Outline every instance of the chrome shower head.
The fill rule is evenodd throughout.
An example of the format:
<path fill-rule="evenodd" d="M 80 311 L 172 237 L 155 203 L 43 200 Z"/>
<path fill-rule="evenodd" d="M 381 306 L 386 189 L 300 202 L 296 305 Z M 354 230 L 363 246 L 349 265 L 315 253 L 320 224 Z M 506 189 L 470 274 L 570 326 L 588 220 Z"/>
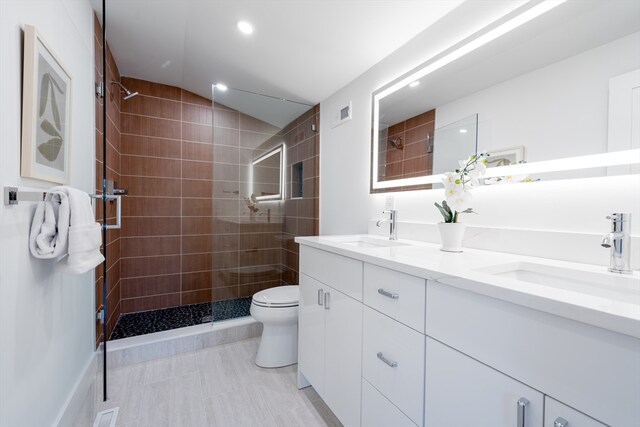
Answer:
<path fill-rule="evenodd" d="M 116 81 L 111 81 L 111 85 L 116 84 L 121 90 L 121 91 L 125 93 L 124 100 L 127 100 L 134 97 L 138 95 L 138 92 L 132 92 L 122 85 L 120 82 Z"/>
<path fill-rule="evenodd" d="M 127 100 L 134 97 L 138 95 L 138 92 L 134 92 L 126 91 L 126 96 L 122 99 Z"/>

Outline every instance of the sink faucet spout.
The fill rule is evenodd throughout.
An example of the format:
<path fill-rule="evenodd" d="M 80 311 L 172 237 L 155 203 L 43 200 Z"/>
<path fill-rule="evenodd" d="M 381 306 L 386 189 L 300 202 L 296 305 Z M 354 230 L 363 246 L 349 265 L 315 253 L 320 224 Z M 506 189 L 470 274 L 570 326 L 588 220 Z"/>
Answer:
<path fill-rule="evenodd" d="M 389 232 L 389 240 L 397 240 L 397 211 L 392 209 L 393 210 L 383 211 L 384 214 L 389 214 L 391 218 L 385 219 L 381 219 L 376 222 L 376 226 L 379 227 L 384 223 L 388 222 L 390 227 Z"/>
<path fill-rule="evenodd" d="M 606 218 L 612 221 L 612 231 L 604 235 L 601 242 L 601 246 L 607 248 L 611 248 L 610 263 L 609 271 L 617 273 L 631 273 L 630 262 L 630 214 L 626 213 L 614 213 Z"/>

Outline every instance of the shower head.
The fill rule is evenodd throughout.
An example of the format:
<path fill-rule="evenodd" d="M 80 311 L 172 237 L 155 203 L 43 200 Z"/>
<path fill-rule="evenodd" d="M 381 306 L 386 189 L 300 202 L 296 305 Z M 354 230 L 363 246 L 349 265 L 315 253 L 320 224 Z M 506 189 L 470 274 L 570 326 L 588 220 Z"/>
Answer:
<path fill-rule="evenodd" d="M 138 95 L 138 92 L 133 92 L 127 91 L 126 94 L 126 96 L 122 99 L 127 100 L 134 97 Z"/>
<path fill-rule="evenodd" d="M 139 94 L 137 93 L 139 92 L 132 92 L 122 85 L 120 82 L 116 81 L 111 81 L 112 86 L 114 84 L 118 86 L 125 95 L 123 99 L 127 100 L 134 97 Z"/>

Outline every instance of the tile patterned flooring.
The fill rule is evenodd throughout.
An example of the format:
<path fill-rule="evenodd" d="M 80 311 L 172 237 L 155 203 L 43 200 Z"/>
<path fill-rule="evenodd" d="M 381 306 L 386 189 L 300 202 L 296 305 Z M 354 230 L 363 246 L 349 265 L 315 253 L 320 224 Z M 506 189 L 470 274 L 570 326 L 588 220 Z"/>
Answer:
<path fill-rule="evenodd" d="M 124 314 L 120 316 L 109 339 L 112 340 L 141 335 L 205 323 L 210 321 L 213 312 L 214 321 L 225 320 L 249 316 L 252 297 L 233 299 L 181 306 L 135 313 Z M 206 317 L 209 320 L 203 321 Z"/>
<path fill-rule="evenodd" d="M 117 426 L 128 427 L 166 426 L 223 427 L 341 427 L 340 423 L 311 387 L 301 390 L 297 390 L 297 365 L 274 369 L 258 368 L 254 362 L 260 338 L 254 338 L 170 357 L 110 370 L 109 375 L 109 401 L 102 402 L 102 373 L 96 375 L 96 412 L 118 406 Z"/>

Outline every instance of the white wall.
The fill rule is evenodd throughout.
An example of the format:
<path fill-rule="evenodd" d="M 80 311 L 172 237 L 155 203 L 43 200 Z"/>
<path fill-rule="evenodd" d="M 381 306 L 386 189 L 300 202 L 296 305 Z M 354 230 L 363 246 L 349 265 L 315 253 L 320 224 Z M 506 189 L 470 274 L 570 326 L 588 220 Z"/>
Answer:
<path fill-rule="evenodd" d="M 422 62 L 523 2 L 491 2 L 466 2 L 354 81 L 321 103 L 321 213 L 320 220 L 321 234 L 336 234 L 377 232 L 382 234 L 387 232 L 372 225 L 372 220 L 382 217 L 386 194 L 369 194 L 371 114 L 371 93 Z M 599 246 L 599 236 L 610 230 L 605 215 L 615 211 L 632 212 L 636 222 L 640 219 L 640 177 L 631 176 L 593 178 L 488 187 L 475 190 L 474 207 L 479 215 L 466 215 L 463 221 L 471 226 L 472 231 L 465 244 L 469 247 L 508 251 L 602 264 L 608 264 L 608 252 Z M 442 219 L 432 203 L 443 200 L 442 190 L 393 193 L 400 223 L 398 229 L 400 237 L 439 242 L 435 224 Z M 329 118 L 334 111 L 350 99 L 353 103 L 353 117 L 351 121 L 335 129 L 331 129 Z M 533 241 L 544 235 L 547 240 Z"/>
<path fill-rule="evenodd" d="M 52 262 L 32 259 L 28 249 L 28 235 L 35 204 L 29 203 L 8 207 L 0 196 L 0 426 L 49 426 L 58 422 L 73 390 L 94 357 L 94 296 L 93 273 L 76 276 L 62 274 Z M 72 75 L 71 160 L 71 185 L 89 192 L 95 185 L 95 121 L 94 112 L 93 23 L 92 10 L 87 0 L 1 0 L 0 5 L 0 171 L 0 186 L 15 186 L 21 189 L 46 189 L 54 184 L 19 177 L 20 147 L 22 64 L 22 29 L 25 24 L 34 25 Z"/>

